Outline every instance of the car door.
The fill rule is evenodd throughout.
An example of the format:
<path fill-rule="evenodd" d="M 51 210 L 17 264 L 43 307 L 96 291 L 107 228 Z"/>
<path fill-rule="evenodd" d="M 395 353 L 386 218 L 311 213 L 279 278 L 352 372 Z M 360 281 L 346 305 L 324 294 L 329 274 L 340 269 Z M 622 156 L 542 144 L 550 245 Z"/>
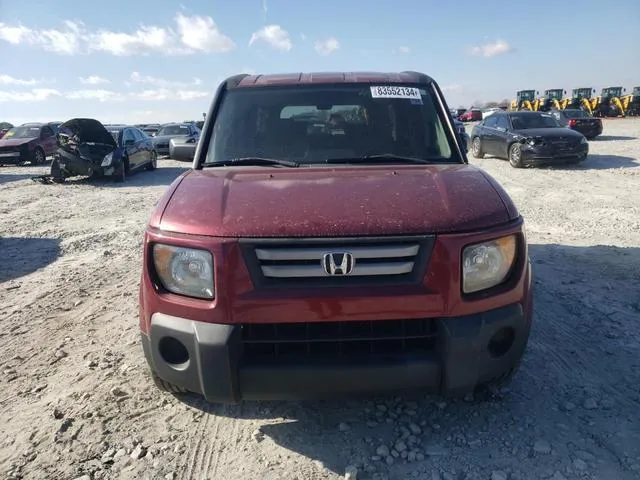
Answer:
<path fill-rule="evenodd" d="M 496 113 L 491 116 L 496 116 L 494 151 L 494 155 L 503 158 L 507 158 L 508 142 L 511 127 L 508 116 L 509 115 Z"/>
<path fill-rule="evenodd" d="M 122 136 L 122 142 L 123 148 L 129 161 L 129 165 L 131 169 L 136 168 L 139 164 L 140 160 L 140 156 L 138 150 L 138 146 L 132 128 L 124 128 Z"/>
<path fill-rule="evenodd" d="M 495 155 L 495 151 L 497 140 L 496 122 L 497 120 L 496 113 L 486 118 L 482 123 L 483 126 L 481 139 L 482 143 L 482 149 L 486 154 L 491 155 Z"/>
<path fill-rule="evenodd" d="M 46 125 L 42 127 L 40 134 L 40 143 L 47 157 L 53 155 L 57 147 L 56 138 L 55 134 L 53 130 L 50 126 Z"/>
<path fill-rule="evenodd" d="M 136 128 L 132 128 L 133 134 L 135 138 L 136 142 L 137 152 L 138 157 L 137 162 L 138 166 L 146 164 L 150 161 L 151 155 L 151 144 L 147 141 L 148 137 L 142 132 Z"/>

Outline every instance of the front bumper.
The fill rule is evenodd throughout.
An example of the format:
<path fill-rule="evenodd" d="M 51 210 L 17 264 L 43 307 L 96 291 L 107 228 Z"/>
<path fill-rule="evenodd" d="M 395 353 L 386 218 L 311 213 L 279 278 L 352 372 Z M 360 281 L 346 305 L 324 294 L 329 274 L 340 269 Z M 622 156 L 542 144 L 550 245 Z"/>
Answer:
<path fill-rule="evenodd" d="M 117 172 L 121 164 L 118 159 L 114 159 L 110 166 L 101 167 L 101 161 L 85 159 L 71 154 L 60 154 L 58 153 L 55 158 L 57 159 L 61 169 L 67 176 L 87 176 L 91 177 L 110 176 Z"/>
<path fill-rule="evenodd" d="M 518 303 L 489 311 L 467 316 L 432 319 L 435 337 L 434 347 L 426 353 L 408 353 L 399 357 L 381 357 L 373 361 L 363 359 L 346 362 L 338 360 L 326 362 L 303 362 L 272 364 L 247 362 L 245 358 L 245 343 L 242 326 L 205 323 L 158 313 L 152 315 L 149 335 L 142 334 L 142 345 L 148 363 L 161 379 L 192 392 L 203 395 L 208 401 L 218 403 L 236 403 L 242 400 L 277 400 L 326 397 L 358 393 L 372 394 L 416 390 L 447 395 L 458 395 L 472 391 L 475 386 L 504 374 L 518 364 L 527 344 L 531 323 L 531 302 L 526 307 Z M 506 332 L 513 333 L 509 348 L 497 355 L 495 347 L 489 348 L 494 335 Z M 168 345 L 176 340 L 185 347 L 186 355 L 174 355 Z"/>
<path fill-rule="evenodd" d="M 546 147 L 534 147 L 528 146 L 522 150 L 524 163 L 528 164 L 545 163 L 559 163 L 587 158 L 589 147 L 587 143 L 586 143 L 573 148 L 567 149 L 554 149 Z"/>
<path fill-rule="evenodd" d="M 169 158 L 176 160 L 189 161 L 193 160 L 195 153 L 196 148 L 196 144 L 194 143 L 192 144 L 184 144 L 170 145 L 169 151 Z"/>
<path fill-rule="evenodd" d="M 23 163 L 27 161 L 27 157 L 24 152 L 18 151 L 14 151 L 12 152 L 0 152 L 0 164 L 18 164 Z"/>

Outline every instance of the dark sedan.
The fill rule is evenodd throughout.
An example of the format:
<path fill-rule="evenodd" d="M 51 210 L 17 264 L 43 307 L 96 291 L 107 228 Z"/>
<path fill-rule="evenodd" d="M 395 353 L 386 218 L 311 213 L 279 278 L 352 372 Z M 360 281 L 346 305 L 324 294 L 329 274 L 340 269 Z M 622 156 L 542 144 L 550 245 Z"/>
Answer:
<path fill-rule="evenodd" d="M 483 158 L 485 154 L 508 159 L 512 167 L 519 168 L 529 165 L 548 163 L 577 163 L 586 159 L 589 151 L 588 141 L 585 136 L 578 132 L 562 127 L 554 117 L 548 113 L 529 111 L 497 112 L 488 117 L 474 127 L 471 134 L 472 150 L 474 158 Z"/>
<path fill-rule="evenodd" d="M 603 133 L 603 124 L 601 118 L 595 118 L 585 110 L 577 109 L 554 110 L 551 113 L 562 126 L 574 130 L 583 134 L 586 138 L 590 140 Z"/>
<path fill-rule="evenodd" d="M 61 124 L 58 136 L 58 149 L 51 165 L 51 176 L 55 182 L 62 183 L 67 177 L 78 176 L 87 176 L 92 177 L 109 176 L 118 181 L 124 181 L 127 175 L 137 170 L 145 169 L 152 170 L 157 167 L 157 155 L 153 146 L 152 139 L 135 127 L 110 125 L 106 127 L 97 120 L 88 118 L 76 118 Z"/>

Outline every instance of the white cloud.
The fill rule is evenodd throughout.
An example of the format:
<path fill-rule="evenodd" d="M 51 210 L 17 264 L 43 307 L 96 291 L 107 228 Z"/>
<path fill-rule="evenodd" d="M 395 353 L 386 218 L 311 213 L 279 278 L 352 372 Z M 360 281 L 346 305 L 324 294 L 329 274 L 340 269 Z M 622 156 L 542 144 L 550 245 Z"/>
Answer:
<path fill-rule="evenodd" d="M 302 33 L 300 33 L 300 37 L 302 41 L 306 41 L 308 37 L 307 36 L 306 34 Z"/>
<path fill-rule="evenodd" d="M 406 54 L 410 53 L 410 48 L 407 46 L 401 46 L 396 49 L 394 48 L 392 51 L 392 53 L 397 54 Z"/>
<path fill-rule="evenodd" d="M 91 85 L 96 85 L 100 84 L 111 83 L 106 79 L 97 75 L 90 75 L 92 76 L 84 77 L 79 77 L 80 82 L 84 84 Z"/>
<path fill-rule="evenodd" d="M 259 41 L 267 43 L 268 45 L 277 50 L 284 51 L 290 51 L 292 47 L 292 42 L 289 33 L 280 26 L 278 25 L 268 25 L 260 30 L 253 33 L 249 42 L 249 46 L 250 46 Z"/>
<path fill-rule="evenodd" d="M 170 55 L 183 55 L 201 52 L 210 53 L 225 53 L 235 48 L 235 43 L 221 32 L 211 17 L 195 15 L 189 16 L 178 13 L 174 18 L 176 29 L 156 26 L 141 25 L 131 33 L 98 29 L 95 33 L 80 22 L 65 21 L 62 29 L 37 30 L 20 25 L 16 26 L 0 23 L 0 39 L 14 45 L 24 44 L 36 46 L 60 54 L 73 54 L 95 52 L 103 52 L 118 56 L 155 53 Z"/>
<path fill-rule="evenodd" d="M 266 15 L 268 10 L 267 0 L 262 0 L 262 9 L 264 14 Z"/>
<path fill-rule="evenodd" d="M 74 100 L 97 100 L 101 102 L 114 101 L 119 100 L 123 100 L 124 96 L 121 94 L 116 92 L 105 90 L 97 89 L 95 90 L 81 90 L 67 93 L 65 96 L 67 99 Z"/>
<path fill-rule="evenodd" d="M 235 45 L 233 41 L 222 33 L 214 22 L 212 18 L 208 16 L 198 16 L 196 15 L 189 17 L 179 14 L 175 17 L 178 25 L 178 30 L 183 47 L 189 52 L 197 51 L 211 53 L 211 52 L 224 53 L 228 52 L 234 49 Z"/>
<path fill-rule="evenodd" d="M 462 86 L 458 84 L 449 84 L 451 85 L 447 85 L 441 86 L 441 90 L 444 92 L 457 92 L 461 90 L 462 88 Z"/>
<path fill-rule="evenodd" d="M 482 56 L 486 58 L 490 58 L 496 56 L 508 53 L 513 51 L 513 47 L 506 42 L 498 39 L 494 42 L 484 44 L 471 47 L 470 52 L 473 55 L 478 56 Z"/>
<path fill-rule="evenodd" d="M 0 91 L 0 102 L 33 102 L 46 100 L 52 97 L 58 97 L 62 94 L 58 90 L 52 89 L 34 89 L 25 92 L 7 91 Z"/>
<path fill-rule="evenodd" d="M 331 37 L 327 39 L 322 41 L 316 41 L 314 47 L 316 51 L 321 55 L 325 56 L 330 54 L 336 50 L 340 49 L 340 43 L 335 37 Z"/>
<path fill-rule="evenodd" d="M 21 79 L 10 76 L 11 75 L 0 74 L 0 85 L 8 85 L 27 86 L 31 86 L 40 82 L 32 78 L 27 80 L 28 79 Z"/>
<path fill-rule="evenodd" d="M 133 92 L 129 94 L 130 98 L 135 99 L 152 101 L 155 100 L 179 100 L 183 101 L 190 100 L 202 99 L 210 97 L 210 92 L 194 90 L 175 90 L 164 88 L 159 89 L 147 90 L 140 92 Z"/>
<path fill-rule="evenodd" d="M 131 82 L 135 83 L 151 85 L 152 86 L 161 88 L 178 87 L 189 87 L 202 85 L 202 81 L 198 78 L 194 78 L 192 82 L 172 81 L 150 76 L 144 76 L 137 72 L 133 72 L 130 77 Z"/>

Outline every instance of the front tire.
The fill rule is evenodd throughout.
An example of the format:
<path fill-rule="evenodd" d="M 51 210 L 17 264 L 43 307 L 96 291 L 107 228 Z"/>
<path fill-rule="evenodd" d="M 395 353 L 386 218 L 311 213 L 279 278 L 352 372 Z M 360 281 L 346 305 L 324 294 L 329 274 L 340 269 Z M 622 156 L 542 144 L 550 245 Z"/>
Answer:
<path fill-rule="evenodd" d="M 478 137 L 474 137 L 473 141 L 472 142 L 472 153 L 475 158 L 480 159 L 484 158 L 484 153 L 482 149 L 481 139 Z"/>
<path fill-rule="evenodd" d="M 128 168 L 128 161 L 125 159 L 123 159 L 119 170 L 115 177 L 115 181 L 119 183 L 121 183 L 125 182 L 127 176 Z"/>
<path fill-rule="evenodd" d="M 58 159 L 54 159 L 51 164 L 50 175 L 54 183 L 64 183 L 65 177 L 63 172 L 60 166 Z"/>
<path fill-rule="evenodd" d="M 39 147 L 37 147 L 34 151 L 33 153 L 32 162 L 33 165 L 43 165 L 46 161 L 46 156 L 44 151 Z"/>
<path fill-rule="evenodd" d="M 157 167 L 157 154 L 154 149 L 151 154 L 151 159 L 149 164 L 148 164 L 146 169 L 150 171 L 152 171 L 156 169 Z"/>
<path fill-rule="evenodd" d="M 509 162 L 512 167 L 517 168 L 523 168 L 522 151 L 521 147 L 519 143 L 513 143 L 509 148 Z"/>

